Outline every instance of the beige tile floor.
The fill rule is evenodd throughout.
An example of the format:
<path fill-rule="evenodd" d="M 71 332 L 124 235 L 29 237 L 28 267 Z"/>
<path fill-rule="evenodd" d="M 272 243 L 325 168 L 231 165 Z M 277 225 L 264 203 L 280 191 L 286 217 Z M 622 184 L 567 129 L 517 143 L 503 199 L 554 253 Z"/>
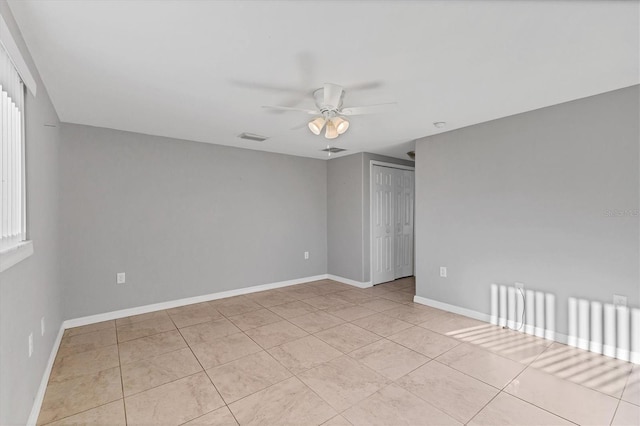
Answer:
<path fill-rule="evenodd" d="M 640 367 L 497 327 L 468 318 L 413 303 L 414 281 L 411 277 L 364 290 L 325 280 L 79 327 L 66 331 L 50 377 L 38 424 L 166 425 L 311 425 L 315 424 L 338 425 L 562 425 L 566 424 L 605 425 L 640 425 Z"/>

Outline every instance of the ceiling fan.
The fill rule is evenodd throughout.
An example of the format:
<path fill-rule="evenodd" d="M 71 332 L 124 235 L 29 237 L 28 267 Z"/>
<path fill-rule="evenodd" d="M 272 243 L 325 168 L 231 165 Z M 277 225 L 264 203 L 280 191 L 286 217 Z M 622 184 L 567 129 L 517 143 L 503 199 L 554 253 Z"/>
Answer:
<path fill-rule="evenodd" d="M 329 83 L 325 83 L 323 87 L 312 92 L 317 109 L 313 110 L 282 106 L 263 106 L 263 108 L 286 111 L 302 112 L 311 115 L 317 116 L 308 123 L 309 130 L 316 135 L 320 134 L 323 128 L 325 128 L 325 138 L 330 139 L 335 139 L 341 134 L 345 133 L 349 127 L 349 121 L 343 117 L 360 115 L 373 114 L 385 112 L 388 107 L 396 104 L 395 102 L 364 106 L 343 108 L 343 100 L 345 93 L 344 88 L 338 85 Z"/>

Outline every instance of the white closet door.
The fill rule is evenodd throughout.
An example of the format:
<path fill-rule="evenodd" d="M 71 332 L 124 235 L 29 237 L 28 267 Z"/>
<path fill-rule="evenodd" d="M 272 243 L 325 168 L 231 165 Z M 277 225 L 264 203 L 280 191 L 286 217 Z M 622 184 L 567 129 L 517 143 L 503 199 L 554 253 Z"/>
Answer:
<path fill-rule="evenodd" d="M 399 189 L 403 192 L 401 197 L 395 197 L 402 203 L 402 207 L 395 209 L 402 214 L 400 220 L 396 220 L 398 227 L 397 231 L 398 247 L 401 254 L 395 274 L 397 278 L 412 276 L 414 272 L 414 198 L 415 174 L 413 171 L 399 170 L 397 175 L 402 182 Z"/>
<path fill-rule="evenodd" d="M 372 258 L 373 266 L 373 284 L 391 281 L 395 279 L 394 233 L 394 211 L 393 207 L 394 201 L 394 169 L 373 165 L 373 189 L 372 193 L 373 199 L 373 210 L 372 214 L 373 230 L 373 254 Z"/>
<path fill-rule="evenodd" d="M 403 265 L 405 256 L 404 251 L 405 250 L 404 237 L 405 207 L 405 195 L 404 186 L 405 182 L 404 175 L 404 170 L 398 169 L 393 169 L 394 193 L 393 192 L 394 226 L 394 252 L 395 256 L 394 279 L 403 277 Z"/>

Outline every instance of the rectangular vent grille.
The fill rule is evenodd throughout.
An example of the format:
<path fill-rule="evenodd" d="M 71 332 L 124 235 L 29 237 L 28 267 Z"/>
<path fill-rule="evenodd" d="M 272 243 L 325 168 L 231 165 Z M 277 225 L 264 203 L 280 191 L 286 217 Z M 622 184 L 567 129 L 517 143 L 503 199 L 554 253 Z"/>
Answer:
<path fill-rule="evenodd" d="M 242 139 L 248 140 L 261 142 L 266 140 L 269 138 L 267 137 L 255 134 L 249 133 L 243 132 L 245 133 L 241 133 L 238 137 Z"/>
<path fill-rule="evenodd" d="M 332 153 L 337 153 L 342 152 L 347 150 L 345 149 L 334 147 L 328 147 L 320 151 Z"/>

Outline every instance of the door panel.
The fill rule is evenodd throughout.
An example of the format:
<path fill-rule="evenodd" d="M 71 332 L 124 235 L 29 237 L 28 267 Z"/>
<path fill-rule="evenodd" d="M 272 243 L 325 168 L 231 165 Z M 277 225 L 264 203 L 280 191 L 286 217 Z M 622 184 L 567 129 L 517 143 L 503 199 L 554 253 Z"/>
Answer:
<path fill-rule="evenodd" d="M 395 278 L 394 233 L 393 234 L 394 224 L 393 195 L 394 191 L 393 184 L 393 169 L 377 166 L 373 166 L 373 172 L 374 176 L 373 183 L 373 197 L 374 201 L 373 216 L 373 239 L 372 243 L 374 250 L 372 261 L 374 261 L 372 282 L 376 284 L 393 280 Z"/>
<path fill-rule="evenodd" d="M 373 251 L 372 255 L 373 271 L 372 280 L 373 284 L 391 281 L 395 279 L 413 275 L 414 267 L 414 172 L 405 170 L 373 165 L 372 192 L 372 225 L 373 229 L 372 242 Z"/>

